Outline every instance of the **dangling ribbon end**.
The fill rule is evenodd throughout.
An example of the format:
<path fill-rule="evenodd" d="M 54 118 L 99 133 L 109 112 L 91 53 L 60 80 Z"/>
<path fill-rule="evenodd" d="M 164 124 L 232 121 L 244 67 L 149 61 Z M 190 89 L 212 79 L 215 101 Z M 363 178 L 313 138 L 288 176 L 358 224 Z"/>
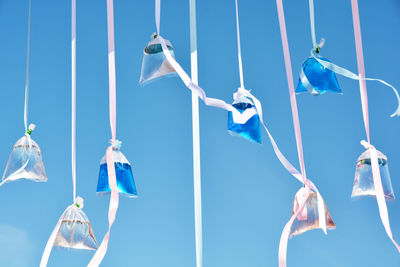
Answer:
<path fill-rule="evenodd" d="M 360 142 L 362 146 L 366 149 L 367 149 L 371 146 L 370 145 L 367 141 L 363 140 L 360 141 Z"/>
<path fill-rule="evenodd" d="M 392 117 L 392 118 L 398 116 L 396 117 L 400 117 L 400 106 L 399 106 L 396 111 L 392 114 L 389 116 Z"/>

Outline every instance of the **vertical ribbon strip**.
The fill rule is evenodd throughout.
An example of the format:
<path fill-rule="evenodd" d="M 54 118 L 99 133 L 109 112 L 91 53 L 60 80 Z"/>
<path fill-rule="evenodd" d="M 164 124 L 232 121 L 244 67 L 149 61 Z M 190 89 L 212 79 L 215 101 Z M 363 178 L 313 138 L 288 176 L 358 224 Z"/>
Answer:
<path fill-rule="evenodd" d="M 109 76 L 109 107 L 110 123 L 112 136 L 111 145 L 107 148 L 106 155 L 108 176 L 108 180 L 111 192 L 108 215 L 109 226 L 108 230 L 95 254 L 88 265 L 88 267 L 96 267 L 100 265 L 107 251 L 111 228 L 115 220 L 117 211 L 118 210 L 119 200 L 118 190 L 117 186 L 113 153 L 113 147 L 116 142 L 116 83 L 115 64 L 114 31 L 114 21 L 113 0 L 107 0 L 107 15 L 108 37 L 108 54 Z"/>
<path fill-rule="evenodd" d="M 236 23 L 237 37 L 238 55 L 239 74 L 240 76 L 240 86 L 239 90 L 243 90 L 245 89 L 244 85 L 243 70 L 242 62 L 241 49 L 240 35 L 239 20 L 238 6 L 238 2 L 239 1 L 235 0 L 236 16 Z"/>
<path fill-rule="evenodd" d="M 76 197 L 76 0 L 72 0 L 71 24 L 71 83 L 71 140 L 71 154 L 72 172 L 73 194 L 73 203 L 75 203 Z"/>
<path fill-rule="evenodd" d="M 202 236 L 202 211 L 201 178 L 200 155 L 200 133 L 199 110 L 199 106 L 198 95 L 194 92 L 192 92 L 192 114 L 193 148 L 193 166 L 194 188 L 194 200 L 195 222 L 195 235 L 196 257 L 196 267 L 202 267 L 203 263 Z M 190 36 L 191 58 L 191 79 L 194 84 L 198 85 L 198 72 L 197 49 L 197 38 L 196 15 L 196 0 L 189 0 L 190 12 Z M 159 0 L 155 1 L 159 3 Z"/>
<path fill-rule="evenodd" d="M 30 55 L 30 34 L 31 14 L 31 0 L 28 1 L 29 4 L 28 11 L 28 23 L 27 42 L 27 49 L 26 68 L 26 72 L 25 91 L 24 110 L 24 120 L 25 134 L 28 130 L 28 108 L 29 88 L 29 75 Z"/>
<path fill-rule="evenodd" d="M 282 0 L 277 0 L 277 7 L 282 43 L 283 50 L 285 63 L 286 72 L 288 83 L 291 106 L 297 146 L 298 154 L 303 182 L 305 187 L 310 187 L 306 177 L 301 134 L 298 112 L 295 93 L 289 48 L 286 28 L 283 5 Z M 295 217 L 292 217 L 285 227 L 282 233 L 280 244 L 279 255 L 279 267 L 285 267 L 286 263 L 287 241 L 289 237 L 290 229 Z M 326 234 L 325 207 L 321 196 L 318 191 L 316 191 L 318 199 L 318 209 L 319 225 Z M 297 211 L 302 213 L 302 209 L 304 206 Z"/>
<path fill-rule="evenodd" d="M 399 252 L 400 254 L 400 247 L 393 238 L 389 220 L 389 217 L 381 179 L 379 166 L 377 154 L 375 147 L 370 144 L 369 120 L 368 107 L 368 100 L 367 96 L 366 83 L 364 79 L 359 80 L 363 115 L 364 123 L 368 142 L 362 141 L 361 143 L 364 147 L 370 151 L 372 173 L 377 202 L 382 223 L 388 236 L 391 240 Z M 352 0 L 351 2 L 353 19 L 354 32 L 356 47 L 358 69 L 360 77 L 365 78 L 365 70 L 363 53 L 360 23 L 358 5 L 358 0 Z"/>
<path fill-rule="evenodd" d="M 73 194 L 73 204 L 76 200 L 76 0 L 71 0 L 71 93 L 71 130 L 71 154 L 72 172 Z M 60 217 L 48 240 L 41 259 L 40 267 L 46 267 L 50 256 L 53 245 L 60 228 L 65 211 Z"/>

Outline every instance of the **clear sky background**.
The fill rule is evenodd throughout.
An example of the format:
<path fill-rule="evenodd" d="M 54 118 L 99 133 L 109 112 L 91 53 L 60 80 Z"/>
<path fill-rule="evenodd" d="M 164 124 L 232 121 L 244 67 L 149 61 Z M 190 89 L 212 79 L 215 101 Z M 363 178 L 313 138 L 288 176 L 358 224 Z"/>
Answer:
<path fill-rule="evenodd" d="M 115 0 L 116 69 L 117 73 L 117 137 L 123 142 L 122 151 L 131 162 L 139 195 L 138 199 L 121 198 L 116 222 L 113 227 L 108 252 L 101 266 L 182 267 L 195 266 L 192 155 L 191 95 L 179 78 L 164 79 L 144 87 L 138 85 L 144 47 L 155 30 L 153 1 Z M 31 83 L 29 121 L 38 125 L 31 137 L 41 146 L 49 181 L 45 183 L 20 181 L 0 186 L 0 266 L 38 266 L 47 240 L 60 215 L 72 201 L 70 150 L 70 94 L 71 90 L 70 51 L 70 1 L 33 0 L 31 31 Z M 290 176 L 277 159 L 265 134 L 261 146 L 227 134 L 227 112 L 200 104 L 203 207 L 204 267 L 261 267 L 278 265 L 278 248 L 281 232 L 291 214 L 293 198 L 301 184 Z M 311 231 L 288 241 L 288 266 L 367 267 L 383 266 L 388 267 L 400 266 L 400 256 L 388 238 L 380 221 L 376 200 L 371 198 L 354 201 L 350 198 L 353 183 L 356 159 L 364 150 L 359 141 L 366 138 L 363 126 L 358 82 L 338 76 L 344 95 L 328 94 L 316 97 L 306 94 L 297 96 L 300 115 L 307 174 L 320 190 L 338 228 L 325 236 L 321 230 Z M 77 0 L 77 191 L 85 200 L 84 210 L 90 219 L 99 244 L 107 230 L 108 196 L 97 197 L 95 193 L 100 159 L 104 154 L 111 136 L 108 115 L 108 82 L 106 1 Z M 275 1 L 249 1 L 239 0 L 245 86 L 262 102 L 265 121 L 282 151 L 294 165 L 298 166 L 297 154 Z M 23 113 L 28 1 L 0 0 L 0 86 L 0 166 L 5 167 L 12 145 L 24 134 Z M 200 84 L 210 96 L 230 102 L 239 85 L 237 58 L 234 0 L 197 2 L 199 74 Z M 398 45 L 400 41 L 400 2 L 396 0 L 360 1 L 360 15 L 367 76 L 381 78 L 400 88 Z M 315 1 L 317 39 L 323 37 L 328 41 L 320 53 L 336 64 L 357 72 L 350 0 Z M 400 163 L 399 142 L 400 119 L 388 117 L 395 110 L 396 102 L 390 89 L 369 81 L 368 86 L 372 143 L 388 157 L 393 186 L 396 196 L 400 196 Z M 190 74 L 189 19 L 189 1 L 162 1 L 161 35 L 172 42 L 178 62 Z M 308 1 L 285 0 L 284 4 L 295 82 L 312 46 L 309 24 Z M 94 253 L 54 248 L 48 266 L 85 266 Z M 400 204 L 398 200 L 388 205 L 394 239 L 400 240 Z"/>

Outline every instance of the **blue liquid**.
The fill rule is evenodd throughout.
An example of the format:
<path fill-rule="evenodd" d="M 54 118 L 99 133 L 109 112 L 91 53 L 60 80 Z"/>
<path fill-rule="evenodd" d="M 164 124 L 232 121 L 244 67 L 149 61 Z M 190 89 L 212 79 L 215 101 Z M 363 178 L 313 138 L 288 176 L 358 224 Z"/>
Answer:
<path fill-rule="evenodd" d="M 342 91 L 338 83 L 336 76 L 334 72 L 326 68 L 322 65 L 314 58 L 310 56 L 303 64 L 302 68 L 305 75 L 312 86 L 318 94 L 323 94 L 329 91 L 332 92 L 341 93 Z M 302 83 L 300 78 L 296 89 L 296 93 L 307 92 L 306 87 Z M 330 61 L 323 57 L 320 57 L 321 60 Z"/>
<path fill-rule="evenodd" d="M 114 162 L 115 168 L 117 184 L 118 192 L 132 196 L 137 196 L 136 188 L 130 165 L 126 163 L 122 164 L 121 162 Z M 111 190 L 109 186 L 108 180 L 107 163 L 100 165 L 100 170 L 97 188 L 97 193 L 110 192 Z"/>
<path fill-rule="evenodd" d="M 255 115 L 251 118 L 244 124 L 239 124 L 234 122 L 233 119 L 232 112 L 228 112 L 228 132 L 232 134 L 236 134 L 247 139 L 261 144 L 261 139 L 260 122 L 258 114 Z M 251 108 L 252 106 L 251 104 L 245 103 L 238 103 L 233 105 L 239 112 L 243 113 L 247 108 Z"/>

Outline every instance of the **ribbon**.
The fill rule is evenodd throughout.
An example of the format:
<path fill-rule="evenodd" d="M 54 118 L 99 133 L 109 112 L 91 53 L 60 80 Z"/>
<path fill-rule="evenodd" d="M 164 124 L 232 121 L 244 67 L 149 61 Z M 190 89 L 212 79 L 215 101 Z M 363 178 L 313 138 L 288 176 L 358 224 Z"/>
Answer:
<path fill-rule="evenodd" d="M 293 78 L 289 48 L 283 6 L 282 0 L 277 0 L 277 10 L 278 12 L 280 29 L 284 56 L 286 72 L 288 83 L 291 106 L 296 139 L 297 148 L 303 182 L 305 187 L 310 187 L 306 177 L 302 143 L 300 126 L 297 106 Z M 293 216 L 286 225 L 282 233 L 279 252 L 279 267 L 286 267 L 287 240 L 288 240 L 290 228 L 294 220 Z M 320 227 L 326 235 L 325 207 L 321 195 L 315 188 L 317 194 L 318 204 L 318 212 Z M 303 205 L 299 209 L 296 215 L 302 211 Z M 313 36 L 313 43 L 315 40 L 315 33 Z M 315 28 L 314 24 L 312 22 L 312 28 Z"/>
<path fill-rule="evenodd" d="M 117 145 L 116 134 L 116 85 L 115 62 L 114 32 L 114 21 L 113 0 L 107 0 L 107 15 L 108 37 L 108 52 L 109 74 L 109 106 L 110 124 L 112 136 L 112 144 L 107 148 L 106 153 L 108 180 L 111 192 L 108 215 L 109 226 L 108 230 L 95 254 L 89 263 L 88 267 L 96 267 L 100 265 L 107 251 L 111 228 L 115 220 L 117 211 L 118 210 L 119 200 L 118 190 L 117 186 L 113 153 L 113 147 Z"/>
<path fill-rule="evenodd" d="M 29 88 L 29 75 L 30 55 L 30 34 L 31 14 L 31 0 L 29 0 L 28 17 L 28 23 L 27 42 L 27 47 L 26 72 L 25 91 L 24 111 L 24 122 L 25 132 L 29 131 L 28 130 L 28 108 Z"/>
<path fill-rule="evenodd" d="M 239 90 L 242 90 L 246 87 L 244 87 L 243 68 L 242 64 L 241 47 L 240 36 L 239 19 L 238 8 L 238 4 L 237 0 L 235 0 L 236 14 L 236 23 L 237 37 L 238 55 L 239 74 L 240 76 L 240 86 Z"/>
<path fill-rule="evenodd" d="M 378 160 L 377 153 L 375 147 L 370 144 L 369 122 L 368 107 L 368 100 L 367 95 L 366 84 L 365 79 L 360 79 L 359 81 L 363 115 L 365 128 L 368 141 L 361 141 L 361 143 L 364 147 L 370 151 L 372 172 L 375 191 L 381 220 L 387 234 L 399 252 L 400 254 L 400 248 L 393 238 L 390 225 L 388 212 L 381 179 Z M 357 56 L 357 60 L 359 75 L 361 77 L 365 77 L 365 72 L 363 52 L 362 46 L 361 31 L 358 7 L 358 0 L 351 0 L 352 8 L 353 22 Z"/>
<path fill-rule="evenodd" d="M 202 234 L 202 217 L 201 178 L 200 155 L 200 134 L 199 111 L 199 105 L 198 96 L 192 92 L 192 120 L 193 142 L 193 166 L 194 188 L 194 202 L 195 224 L 195 235 L 196 257 L 196 267 L 202 267 L 203 263 Z M 191 58 L 191 79 L 194 84 L 198 85 L 197 37 L 196 16 L 196 0 L 189 0 L 190 12 L 190 36 Z M 156 7 L 159 2 L 161 0 L 156 0 Z M 159 22 L 159 16 L 158 18 L 158 24 Z"/>

